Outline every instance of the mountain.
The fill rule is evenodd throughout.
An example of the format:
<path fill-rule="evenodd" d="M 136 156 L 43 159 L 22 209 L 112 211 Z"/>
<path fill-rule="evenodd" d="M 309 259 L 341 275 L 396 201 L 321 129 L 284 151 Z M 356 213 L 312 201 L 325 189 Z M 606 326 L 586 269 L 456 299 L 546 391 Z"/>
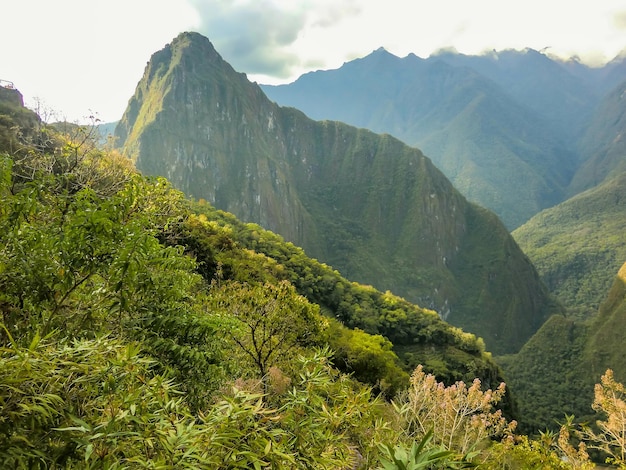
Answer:
<path fill-rule="evenodd" d="M 580 141 L 580 154 L 587 156 L 573 178 L 568 191 L 574 196 L 564 202 L 538 214 L 513 232 L 514 237 L 539 271 L 548 288 L 571 310 L 585 316 L 597 311 L 602 300 L 606 295 L 612 283 L 613 275 L 626 257 L 626 242 L 623 238 L 626 222 L 623 193 L 626 189 L 626 140 L 624 136 L 626 125 L 626 81 L 610 92 L 597 106 Z"/>
<path fill-rule="evenodd" d="M 484 338 L 489 350 L 497 352 L 517 351 L 556 308 L 532 265 L 494 214 L 467 201 L 424 154 L 388 135 L 381 135 L 334 121 L 315 122 L 296 109 L 280 107 L 266 97 L 260 87 L 235 71 L 220 57 L 207 38 L 195 33 L 183 33 L 152 57 L 115 132 L 124 154 L 133 159 L 144 174 L 162 175 L 191 197 L 205 200 L 247 222 L 255 222 L 303 248 L 307 254 L 333 266 L 349 279 L 391 291 L 437 312 L 448 321 Z"/>
<path fill-rule="evenodd" d="M 596 105 L 616 76 L 626 77 L 620 61 L 601 69 L 593 69 L 578 63 L 568 65 L 533 50 L 496 52 L 480 56 L 471 56 L 450 52 L 441 52 L 423 60 L 411 54 L 401 59 L 380 48 L 366 57 L 346 63 L 339 69 L 307 73 L 291 84 L 262 87 L 268 96 L 279 104 L 298 108 L 314 119 L 336 119 L 353 125 L 391 134 L 425 152 L 467 198 L 495 211 L 510 229 L 516 228 L 542 209 L 553 206 L 568 197 L 567 189 L 581 159 L 576 143 Z"/>
<path fill-rule="evenodd" d="M 612 368 L 615 373 L 615 380 L 626 382 L 626 358 L 623 353 L 623 332 L 626 325 L 626 262 L 620 269 L 605 300 L 599 310 L 597 318 L 591 329 L 587 345 L 587 368 L 594 378 L 603 373 L 608 368 Z"/>
<path fill-rule="evenodd" d="M 6 321 L 18 323 L 30 317 L 14 314 L 23 308 L 10 306 L 24 303 L 22 293 L 29 292 L 38 306 L 52 299 L 70 299 L 77 286 L 68 281 L 43 280 L 40 276 L 47 271 L 36 266 L 63 265 L 54 275 L 74 277 L 81 268 L 91 272 L 115 269 L 116 259 L 132 252 L 139 255 L 121 271 L 130 270 L 133 281 L 151 267 L 136 267 L 134 263 L 150 260 L 159 279 L 164 279 L 172 267 L 177 270 L 176 281 L 165 281 L 166 289 L 185 289 L 184 271 L 191 268 L 206 281 L 205 287 L 213 286 L 216 280 L 228 291 L 228 283 L 263 284 L 271 291 L 287 282 L 316 310 L 341 320 L 341 324 L 327 315 L 324 319 L 324 328 L 300 339 L 304 348 L 326 344 L 332 347 L 334 366 L 389 397 L 407 385 L 408 371 L 420 364 L 448 385 L 460 380 L 471 382 L 478 377 L 485 385 L 495 386 L 503 380 L 501 371 L 482 340 L 443 321 L 431 310 L 422 308 L 392 294 L 350 281 L 328 266 L 308 257 L 302 249 L 255 224 L 245 223 L 203 201 L 189 200 L 162 178 L 146 178 L 116 152 L 99 147 L 102 127 L 85 126 L 64 122 L 47 124 L 33 111 L 25 108 L 19 90 L 0 88 L 0 136 L 10 136 L 0 140 L 0 190 L 7 210 L 0 215 L 4 227 L 27 220 L 19 216 L 25 203 L 31 211 L 45 215 L 39 220 L 33 218 L 29 229 L 38 235 L 31 238 L 25 227 L 5 239 L 7 247 L 0 261 L 3 270 L 0 278 L 6 299 L 1 305 Z M 90 299 L 76 304 L 74 313 L 104 309 L 104 318 L 111 318 L 110 306 L 100 297 L 106 289 L 89 286 L 77 296 L 85 295 Z M 189 334 L 207 316 L 204 309 L 199 320 L 188 313 L 179 317 L 186 325 L 177 324 L 184 337 L 184 349 L 206 341 L 197 332 Z M 142 240 L 155 236 L 152 242 L 173 253 L 161 260 L 129 235 L 128 223 Z M 239 296 L 243 302 L 255 302 L 264 289 L 227 292 L 227 297 Z M 158 294 L 160 286 L 150 282 L 145 284 L 144 301 Z M 75 325 L 63 316 L 58 334 L 71 334 Z M 29 186 L 36 184 L 41 190 L 34 198 L 45 202 L 37 209 Z M 502 402 L 503 410 L 513 411 L 514 401 L 509 394 Z M 207 298 L 197 291 L 185 301 L 202 303 Z M 184 269 L 171 260 L 184 254 L 188 259 Z M 61 215 L 65 223 L 50 225 L 51 215 Z M 216 384 L 212 378 L 201 385 L 204 391 Z M 77 153 L 61 152 L 70 142 Z M 50 294 L 51 290 L 69 288 L 65 294 Z M 11 251 L 17 248 L 30 256 L 17 256 Z M 72 228 L 80 230 L 73 239 L 70 234 Z M 97 257 L 86 253 L 94 249 L 100 253 Z M 93 324 L 82 322 L 91 333 Z M 210 373 L 210 366 L 203 364 L 204 373 Z M 115 283 L 116 292 L 125 287 Z M 89 214 L 97 220 L 85 221 Z M 176 331 L 169 323 L 165 329 Z M 130 208 L 131 214 L 121 215 Z"/>
<path fill-rule="evenodd" d="M 22 138 L 28 140 L 33 139 L 36 129 L 40 122 L 36 114 L 24 107 L 23 96 L 17 89 L 0 86 L 0 149 L 16 151 L 24 145 L 17 137 L 12 129 L 22 129 Z"/>
<path fill-rule="evenodd" d="M 578 62 L 577 73 L 573 73 L 562 61 L 535 50 L 529 48 L 522 50 L 506 50 L 478 55 L 467 55 L 445 51 L 434 54 L 431 58 L 442 60 L 455 67 L 465 67 L 493 81 L 517 103 L 522 104 L 544 119 L 545 125 L 565 143 L 572 142 L 580 133 L 589 115 L 605 90 L 598 77 L 599 69 L 593 69 Z"/>
<path fill-rule="evenodd" d="M 585 160 L 574 176 L 569 189 L 571 195 L 599 184 L 609 177 L 626 170 L 626 137 L 624 133 L 626 126 L 626 81 L 624 81 L 614 89 L 599 103 L 580 141 L 580 154 L 586 156 Z"/>
<path fill-rule="evenodd" d="M 610 288 L 614 275 L 626 257 L 626 197 L 626 171 L 599 185 L 575 196 L 556 206 L 539 213 L 512 233 L 518 244 L 533 262 L 550 291 L 557 296 L 565 306 L 585 317 L 596 311 Z"/>
<path fill-rule="evenodd" d="M 101 123 L 95 126 L 100 136 L 99 140 L 103 145 L 107 143 L 109 139 L 113 137 L 115 129 L 117 125 L 118 121 L 113 122 Z"/>
<path fill-rule="evenodd" d="M 507 382 L 516 392 L 523 429 L 528 432 L 554 428 L 557 422 L 562 422 L 566 414 L 575 415 L 578 422 L 591 422 L 595 419 L 590 404 L 593 398 L 594 386 L 609 367 L 614 371 L 615 381 L 626 381 L 626 363 L 623 352 L 623 332 L 626 327 L 626 264 L 622 264 L 617 276 L 612 275 L 612 286 L 595 315 L 586 321 L 580 321 L 574 318 L 555 315 L 550 318 L 517 354 L 497 359 L 507 373 Z"/>

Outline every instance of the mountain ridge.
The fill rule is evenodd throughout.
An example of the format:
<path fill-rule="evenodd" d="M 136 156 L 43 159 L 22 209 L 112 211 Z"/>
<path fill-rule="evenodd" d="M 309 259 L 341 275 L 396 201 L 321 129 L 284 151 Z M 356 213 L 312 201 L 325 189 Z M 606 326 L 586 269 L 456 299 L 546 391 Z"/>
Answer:
<path fill-rule="evenodd" d="M 382 133 L 389 133 L 425 152 L 467 198 L 495 211 L 510 229 L 515 229 L 539 211 L 563 201 L 570 195 L 569 186 L 574 174 L 585 159 L 576 143 L 601 97 L 622 73 L 623 61 L 618 59 L 601 69 L 558 61 L 534 50 L 516 51 L 511 50 L 473 57 L 444 50 L 425 59 L 411 55 L 401 58 L 380 49 L 364 57 L 345 63 L 339 69 L 311 72 L 288 84 L 262 87 L 268 96 L 281 105 L 297 107 L 314 119 L 335 119 Z M 385 68 L 376 65 L 384 56 Z"/>
<path fill-rule="evenodd" d="M 125 154 L 134 159 L 142 173 L 163 175 L 182 191 L 197 199 L 204 198 L 219 208 L 278 233 L 356 281 L 394 292 L 438 312 L 452 323 L 484 337 L 491 351 L 514 351 L 536 330 L 555 307 L 533 268 L 497 218 L 467 202 L 425 155 L 396 139 L 333 121 L 313 122 L 297 109 L 280 107 L 267 99 L 260 88 L 225 64 L 208 39 L 196 33 L 183 33 L 150 61 L 125 114 L 115 131 Z M 475 227 L 486 224 L 498 250 L 488 250 Z M 478 288 L 475 306 L 464 301 L 466 280 Z M 496 337 L 486 324 L 500 325 L 502 335 Z"/>

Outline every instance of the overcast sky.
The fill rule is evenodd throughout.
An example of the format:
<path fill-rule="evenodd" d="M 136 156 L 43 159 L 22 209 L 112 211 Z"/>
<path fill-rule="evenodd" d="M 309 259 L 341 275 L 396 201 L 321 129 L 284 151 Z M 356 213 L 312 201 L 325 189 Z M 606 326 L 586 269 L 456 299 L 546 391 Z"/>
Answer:
<path fill-rule="evenodd" d="M 574 1 L 570 0 L 305 0 L 0 0 L 3 21 L 0 30 L 0 79 L 12 81 L 24 96 L 27 105 L 56 113 L 57 117 L 77 122 L 93 113 L 104 122 L 116 121 L 121 117 L 150 56 L 183 31 L 196 31 L 208 37 L 221 55 L 238 71 L 247 73 L 249 78 L 260 83 L 284 83 L 292 81 L 306 71 L 340 67 L 344 62 L 366 55 L 381 46 L 402 58 L 411 52 L 424 58 L 441 48 L 454 48 L 463 53 L 476 54 L 486 50 L 521 49 L 528 47 L 563 56 L 577 56 L 583 61 L 595 64 L 609 61 L 626 48 L 626 2 L 622 0 Z"/>

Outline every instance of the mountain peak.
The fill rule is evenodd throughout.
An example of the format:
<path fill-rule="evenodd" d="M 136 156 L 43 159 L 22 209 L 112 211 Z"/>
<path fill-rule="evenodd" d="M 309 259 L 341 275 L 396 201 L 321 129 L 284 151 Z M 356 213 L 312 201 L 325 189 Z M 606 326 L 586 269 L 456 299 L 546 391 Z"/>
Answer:
<path fill-rule="evenodd" d="M 223 61 L 222 57 L 216 50 L 208 38 L 196 32 L 190 31 L 181 33 L 174 39 L 170 45 L 166 45 L 165 49 L 170 48 L 174 51 L 179 51 L 196 56 L 201 55 L 211 60 Z"/>
<path fill-rule="evenodd" d="M 373 59 L 378 61 L 385 60 L 398 60 L 399 57 L 391 53 L 381 46 L 373 51 L 368 55 L 360 59 L 355 60 L 362 60 Z"/>

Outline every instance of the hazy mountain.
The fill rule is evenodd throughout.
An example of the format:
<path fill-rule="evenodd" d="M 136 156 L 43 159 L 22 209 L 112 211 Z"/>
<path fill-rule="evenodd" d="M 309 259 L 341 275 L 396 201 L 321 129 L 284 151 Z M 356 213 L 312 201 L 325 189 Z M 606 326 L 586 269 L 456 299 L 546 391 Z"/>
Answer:
<path fill-rule="evenodd" d="M 573 73 L 559 60 L 532 49 L 519 50 L 507 50 L 480 55 L 467 55 L 449 52 L 441 52 L 433 56 L 431 60 L 436 58 L 456 67 L 467 67 L 497 83 L 502 90 L 517 102 L 534 111 L 537 116 L 541 116 L 551 131 L 561 137 L 563 143 L 570 142 L 578 136 L 588 117 L 604 90 L 600 77 L 595 74 L 596 70 L 579 63 L 577 73 Z"/>
<path fill-rule="evenodd" d="M 467 202 L 425 155 L 388 135 L 380 135 L 337 122 L 315 122 L 293 108 L 281 108 L 266 98 L 261 89 L 225 63 L 207 39 L 195 33 L 184 33 L 152 57 L 115 133 L 125 154 L 132 158 L 143 173 L 166 176 L 180 189 L 194 198 L 203 198 L 245 221 L 256 222 L 304 248 L 308 254 L 332 265 L 351 279 L 400 294 L 422 306 L 436 309 L 442 317 L 484 338 L 490 351 L 515 351 L 537 330 L 554 307 L 534 268 L 493 213 Z"/>
<path fill-rule="evenodd" d="M 574 194 L 599 184 L 608 177 L 626 171 L 626 136 L 623 132 L 626 128 L 626 81 L 623 81 L 604 98 L 595 111 L 580 141 L 580 154 L 586 158 L 572 180 L 570 193 Z"/>
<path fill-rule="evenodd" d="M 579 59 L 575 57 L 565 61 L 556 60 L 573 75 L 584 81 L 589 86 L 596 90 L 600 96 L 604 96 L 623 81 L 626 76 L 626 49 L 620 52 L 613 60 L 602 66 L 592 67 L 581 63 Z"/>
<path fill-rule="evenodd" d="M 314 119 L 335 119 L 379 132 L 389 133 L 424 151 L 465 196 L 495 211 L 510 229 L 515 228 L 536 213 L 565 199 L 567 187 L 580 162 L 576 142 L 607 86 L 619 76 L 626 77 L 620 60 L 602 69 L 593 69 L 578 63 L 562 63 L 534 50 L 507 51 L 479 56 L 468 56 L 451 52 L 441 52 L 424 60 L 412 55 L 400 59 L 381 48 L 366 57 L 349 62 L 338 69 L 307 73 L 291 84 L 262 87 L 269 97 L 282 105 L 297 107 Z"/>
<path fill-rule="evenodd" d="M 96 128 L 100 136 L 99 141 L 104 144 L 111 138 L 114 136 L 115 129 L 118 123 L 118 121 L 103 123 L 96 125 Z"/>
<path fill-rule="evenodd" d="M 543 280 L 551 291 L 570 309 L 586 316 L 596 311 L 610 288 L 614 275 L 626 257 L 626 178 L 626 171 L 600 185 L 577 195 L 561 204 L 541 212 L 513 232 L 513 236 L 537 268 Z"/>

